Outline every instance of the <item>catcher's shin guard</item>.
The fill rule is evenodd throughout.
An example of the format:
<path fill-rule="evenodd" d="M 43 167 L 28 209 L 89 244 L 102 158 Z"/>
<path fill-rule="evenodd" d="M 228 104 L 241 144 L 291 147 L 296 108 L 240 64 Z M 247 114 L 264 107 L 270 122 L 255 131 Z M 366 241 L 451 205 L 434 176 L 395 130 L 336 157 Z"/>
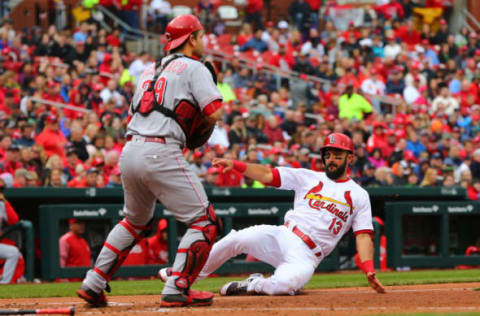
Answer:
<path fill-rule="evenodd" d="M 126 217 L 117 224 L 120 225 L 128 231 L 128 232 L 133 238 L 132 242 L 128 245 L 122 249 L 119 249 L 107 241 L 105 241 L 104 246 L 100 254 L 96 264 L 92 271 L 94 271 L 101 276 L 108 282 L 109 282 L 111 278 L 125 260 L 127 257 L 130 251 L 140 240 L 148 235 L 152 231 L 153 218 L 149 221 L 147 225 L 143 226 L 135 225 L 130 222 L 127 217 Z M 109 264 L 106 265 L 107 268 L 106 271 L 103 271 L 97 267 L 102 253 L 106 250 L 105 249 L 112 251 L 116 256 L 114 260 Z M 141 231 L 138 234 L 137 231 Z M 103 266 L 104 270 L 105 270 L 105 266 Z"/>
<path fill-rule="evenodd" d="M 179 248 L 176 253 L 186 253 L 186 258 L 182 272 L 172 271 L 172 276 L 178 276 L 175 281 L 175 285 L 179 290 L 187 291 L 194 282 L 207 260 L 212 246 L 216 239 L 223 229 L 221 219 L 217 218 L 211 203 L 206 210 L 206 215 L 197 220 L 190 225 L 189 229 L 202 231 L 204 240 L 197 240 L 190 244 L 189 248 Z M 195 225 L 204 222 L 208 223 L 201 225 Z"/>

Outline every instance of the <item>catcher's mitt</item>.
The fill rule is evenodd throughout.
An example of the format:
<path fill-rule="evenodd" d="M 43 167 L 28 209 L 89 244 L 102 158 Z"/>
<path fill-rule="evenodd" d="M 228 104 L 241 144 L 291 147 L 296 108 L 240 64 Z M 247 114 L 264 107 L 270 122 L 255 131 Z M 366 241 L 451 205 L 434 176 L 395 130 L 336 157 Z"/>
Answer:
<path fill-rule="evenodd" d="M 188 136 L 186 142 L 186 147 L 192 150 L 205 144 L 208 140 L 212 133 L 214 129 L 215 125 L 208 121 L 206 117 L 200 114 L 194 121 L 191 130 L 192 131 L 189 138 Z"/>

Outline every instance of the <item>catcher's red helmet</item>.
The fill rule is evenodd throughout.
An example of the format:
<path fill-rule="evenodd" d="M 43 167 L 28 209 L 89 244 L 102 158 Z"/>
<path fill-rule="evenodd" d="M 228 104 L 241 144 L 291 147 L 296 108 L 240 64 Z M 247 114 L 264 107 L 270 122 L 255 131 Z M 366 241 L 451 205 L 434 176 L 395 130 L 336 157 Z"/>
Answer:
<path fill-rule="evenodd" d="M 178 47 L 185 42 L 190 34 L 191 34 L 204 28 L 197 17 L 193 15 L 188 14 L 186 15 L 182 15 L 175 18 L 169 22 L 166 28 L 165 34 L 167 38 L 167 44 L 164 50 L 167 52 Z"/>
<path fill-rule="evenodd" d="M 353 153 L 354 149 L 353 141 L 347 135 L 340 133 L 333 133 L 331 134 L 330 134 L 325 138 L 323 148 L 322 146 L 322 151 L 327 148 L 335 148 L 345 150 L 350 152 Z"/>

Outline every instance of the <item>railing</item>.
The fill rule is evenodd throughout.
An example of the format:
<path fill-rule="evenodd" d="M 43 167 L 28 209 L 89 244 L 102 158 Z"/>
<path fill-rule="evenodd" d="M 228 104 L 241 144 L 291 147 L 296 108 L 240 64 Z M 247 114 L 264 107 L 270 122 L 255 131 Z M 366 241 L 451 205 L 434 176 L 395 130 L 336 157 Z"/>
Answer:
<path fill-rule="evenodd" d="M 160 42 L 161 36 L 156 33 L 135 29 L 120 19 L 103 6 L 98 6 L 98 10 L 113 21 L 113 26 L 121 26 L 124 30 L 128 32 L 125 36 L 129 39 L 138 41 L 141 40 L 143 44 L 142 49 L 150 52 L 150 44 L 156 44 L 157 48 L 161 48 L 162 44 Z M 280 88 L 281 80 L 283 78 L 299 77 L 300 73 L 293 71 L 289 71 L 287 72 L 277 67 L 265 63 L 265 72 L 276 75 L 277 81 L 277 87 Z M 206 52 L 211 55 L 214 61 L 220 62 L 224 65 L 235 56 L 215 50 L 207 49 Z M 393 112 L 395 112 L 395 106 L 401 103 L 401 100 L 386 96 L 365 94 L 366 96 L 379 102 L 393 105 Z M 307 79 L 311 82 L 316 83 L 325 84 L 329 86 L 331 82 L 325 79 L 309 75 L 307 75 Z M 240 61 L 248 67 L 252 69 L 255 69 L 257 63 L 255 61 L 239 57 Z M 105 21 L 101 21 L 102 26 L 111 31 L 111 27 Z M 138 45 L 136 50 L 140 51 L 140 45 Z"/>
<path fill-rule="evenodd" d="M 233 57 L 237 58 L 248 68 L 254 70 L 258 62 L 248 59 L 211 49 L 206 49 L 206 53 L 210 55 L 213 60 L 222 64 L 223 68 Z M 265 63 L 264 68 L 265 72 L 271 75 L 275 75 L 277 79 L 277 88 L 280 88 L 281 79 L 284 78 L 289 79 L 293 77 L 299 78 L 301 74 L 295 71 L 286 71 L 278 67 Z M 383 95 L 377 95 L 367 94 L 363 93 L 363 95 L 378 102 L 392 105 L 392 111 L 395 116 L 396 110 L 396 106 L 402 103 L 402 100 L 387 96 Z M 332 82 L 328 80 L 314 76 L 306 75 L 307 80 L 315 84 L 319 84 L 331 86 Z M 316 118 L 317 116 L 311 114 L 310 113 L 310 117 Z"/>
<path fill-rule="evenodd" d="M 160 42 L 161 36 L 155 33 L 137 29 L 135 29 L 123 21 L 109 10 L 102 6 L 97 6 L 98 9 L 104 16 L 109 18 L 113 22 L 114 28 L 119 26 L 125 31 L 124 36 L 126 40 L 138 41 L 141 40 L 142 45 L 137 45 L 137 52 L 143 51 L 150 51 L 155 45 L 157 49 L 161 46 Z M 102 20 L 103 21 L 99 21 L 103 27 L 107 29 L 107 31 L 113 30 L 107 22 Z"/>
<path fill-rule="evenodd" d="M 475 26 L 477 30 L 480 30 L 480 22 L 464 7 L 461 12 L 463 16 L 463 24 L 469 31 L 470 32 L 475 32 L 475 28 L 470 25 L 469 20 Z"/>
<path fill-rule="evenodd" d="M 65 104 L 63 103 L 46 100 L 41 98 L 33 97 L 29 97 L 29 98 L 31 101 L 49 105 L 63 109 L 63 108 L 79 112 L 87 113 L 87 114 L 92 112 L 92 110 L 87 109 L 74 106 Z"/>

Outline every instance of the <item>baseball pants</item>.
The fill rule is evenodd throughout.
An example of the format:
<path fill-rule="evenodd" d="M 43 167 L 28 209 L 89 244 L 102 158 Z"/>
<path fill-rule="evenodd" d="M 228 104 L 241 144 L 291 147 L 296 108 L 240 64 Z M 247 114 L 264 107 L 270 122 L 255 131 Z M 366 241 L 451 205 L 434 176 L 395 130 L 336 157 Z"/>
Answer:
<path fill-rule="evenodd" d="M 9 284 L 14 276 L 15 271 L 20 255 L 18 248 L 14 246 L 5 244 L 0 244 L 0 259 L 5 259 L 3 274 L 0 280 L 0 284 Z"/>
<path fill-rule="evenodd" d="M 204 278 L 215 271 L 225 262 L 229 259 L 243 253 L 251 255 L 260 260 L 271 265 L 275 268 L 275 272 L 271 277 L 262 279 L 257 279 L 249 285 L 249 291 L 253 290 L 257 293 L 271 295 L 293 295 L 307 284 L 313 274 L 315 269 L 324 257 L 317 258 L 315 255 L 299 237 L 295 235 L 285 226 L 261 225 L 257 225 L 238 231 L 233 230 L 218 242 L 214 244 L 207 261 L 200 274 L 198 279 Z"/>
<path fill-rule="evenodd" d="M 172 213 L 178 221 L 188 225 L 205 215 L 205 210 L 209 203 L 205 191 L 198 178 L 189 168 L 182 154 L 178 141 L 167 138 L 165 144 L 145 141 L 143 136 L 133 136 L 131 141 L 127 142 L 120 158 L 120 167 L 123 186 L 125 203 L 124 207 L 125 219 L 115 226 L 109 234 L 103 247 L 96 261 L 94 269 L 88 271 L 83 284 L 97 293 L 104 290 L 115 266 L 120 264 L 137 241 L 147 234 L 148 226 L 151 222 L 157 199 Z M 180 243 L 179 248 L 188 248 L 195 241 L 205 239 L 201 231 L 188 228 Z M 173 266 L 175 271 L 183 271 L 187 253 L 177 253 Z M 174 284 L 175 278 L 170 278 L 163 289 L 163 294 L 174 294 L 181 293 Z M 196 226 L 207 226 L 208 221 L 196 222 Z"/>

